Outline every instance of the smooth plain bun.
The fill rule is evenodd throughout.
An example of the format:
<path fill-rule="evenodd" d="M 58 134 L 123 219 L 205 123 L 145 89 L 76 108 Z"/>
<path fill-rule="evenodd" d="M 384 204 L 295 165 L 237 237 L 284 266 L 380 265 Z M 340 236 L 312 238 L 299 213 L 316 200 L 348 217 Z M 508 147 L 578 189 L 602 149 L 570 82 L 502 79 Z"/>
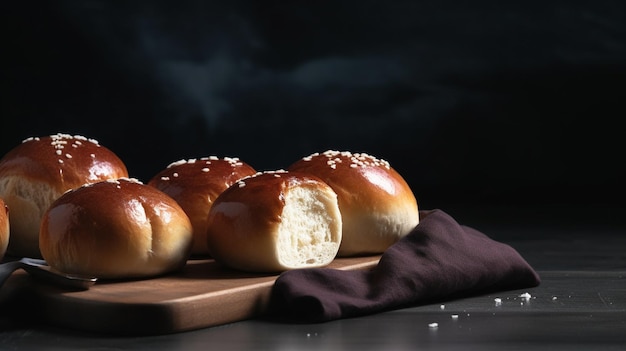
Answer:
<path fill-rule="evenodd" d="M 62 272 L 92 276 L 105 279 L 142 278 L 155 276 L 177 270 L 185 265 L 190 252 L 192 240 L 192 227 L 189 219 L 182 209 L 171 197 L 156 189 L 132 179 L 120 179 L 100 182 L 83 186 L 67 192 L 55 201 L 44 214 L 41 227 L 40 240 L 41 253 L 50 266 Z"/>
<path fill-rule="evenodd" d="M 338 253 L 340 257 L 382 253 L 391 245 L 411 231 L 419 222 L 418 204 L 413 192 L 404 179 L 385 161 L 364 153 L 341 152 L 329 150 L 325 152 L 312 154 L 297 161 L 286 170 L 308 173 L 318 177 L 325 182 L 336 192 L 343 222 L 343 239 Z"/>
<path fill-rule="evenodd" d="M 220 158 L 212 156 L 206 158 L 183 160 L 173 163 L 150 179 L 147 184 L 153 186 L 169 195 L 179 203 L 190 219 L 193 227 L 194 236 L 192 252 L 194 256 L 209 256 L 206 237 L 208 213 L 212 204 L 217 197 L 232 184 L 242 178 L 256 174 L 256 170 L 249 165 L 236 158 Z"/>
<path fill-rule="evenodd" d="M 8 244 L 10 237 L 10 230 L 9 209 L 8 207 L 0 197 L 0 262 L 3 258 L 6 253 Z"/>
<path fill-rule="evenodd" d="M 4 199 L 11 212 L 11 238 L 8 248 L 8 253 L 17 256 L 40 257 L 38 240 L 41 217 L 50 204 L 68 190 L 79 187 L 84 184 L 123 177 L 128 177 L 128 171 L 124 163 L 110 150 L 100 145 L 97 141 L 80 136 L 74 136 L 66 134 L 57 134 L 48 136 L 29 138 L 8 152 L 0 161 L 0 198 Z"/>
<path fill-rule="evenodd" d="M 238 181 L 218 196 L 210 210 L 207 237 L 208 246 L 212 256 L 219 262 L 234 269 L 256 272 L 278 272 L 293 269 L 325 266 L 334 260 L 341 241 L 341 219 L 336 194 L 329 186 L 316 177 L 308 175 L 281 171 L 261 173 Z"/>

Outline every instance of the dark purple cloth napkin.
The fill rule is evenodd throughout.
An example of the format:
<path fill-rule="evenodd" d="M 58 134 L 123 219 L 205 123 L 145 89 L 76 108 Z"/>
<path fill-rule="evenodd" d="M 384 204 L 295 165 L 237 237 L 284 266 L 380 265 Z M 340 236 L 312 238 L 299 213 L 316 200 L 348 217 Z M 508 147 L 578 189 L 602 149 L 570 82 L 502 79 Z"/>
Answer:
<path fill-rule="evenodd" d="M 420 211 L 421 221 L 413 231 L 384 252 L 377 266 L 370 270 L 346 271 L 324 268 L 316 268 L 286 271 L 279 276 L 272 289 L 267 318 L 285 322 L 313 323 L 366 315 L 399 308 L 492 292 L 539 286 L 540 278 L 531 266 L 510 246 L 493 240 L 475 229 L 461 225 L 442 210 Z"/>

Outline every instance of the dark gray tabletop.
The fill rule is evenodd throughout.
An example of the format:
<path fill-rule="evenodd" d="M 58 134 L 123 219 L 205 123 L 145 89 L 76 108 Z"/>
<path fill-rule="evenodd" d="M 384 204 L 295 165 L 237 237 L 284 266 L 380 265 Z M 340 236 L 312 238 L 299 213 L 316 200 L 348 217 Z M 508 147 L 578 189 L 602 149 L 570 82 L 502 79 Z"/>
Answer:
<path fill-rule="evenodd" d="M 553 215 L 552 209 L 544 207 L 521 211 L 517 209 L 452 209 L 448 211 L 460 222 L 464 222 L 480 229 L 493 238 L 515 247 L 540 274 L 543 283 L 535 288 L 510 291 L 396 310 L 374 315 L 319 324 L 278 324 L 257 320 L 252 320 L 177 334 L 143 337 L 119 337 L 91 334 L 32 323 L 17 322 L 0 317 L 0 350 L 37 349 L 98 349 L 203 350 L 213 348 L 233 350 L 329 350 L 334 349 L 359 350 L 415 350 L 419 349 L 466 350 L 624 350 L 626 346 L 626 235 L 618 210 L 595 209 L 596 213 L 590 218 L 587 210 L 576 213 Z"/>

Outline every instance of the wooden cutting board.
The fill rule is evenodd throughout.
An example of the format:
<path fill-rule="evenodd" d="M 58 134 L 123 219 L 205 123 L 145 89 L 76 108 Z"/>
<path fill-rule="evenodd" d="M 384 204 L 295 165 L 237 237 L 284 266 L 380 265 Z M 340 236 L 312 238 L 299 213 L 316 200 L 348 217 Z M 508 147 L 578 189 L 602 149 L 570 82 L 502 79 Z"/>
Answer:
<path fill-rule="evenodd" d="M 151 279 L 128 281 L 99 281 L 87 291 L 69 291 L 36 280 L 23 271 L 16 271 L 2 289 L 14 300 L 9 303 L 13 309 L 28 314 L 28 318 L 39 318 L 47 324 L 85 331 L 119 334 L 165 334 L 209 327 L 253 318 L 263 313 L 270 295 L 271 288 L 278 275 L 254 274 L 227 269 L 212 260 L 190 260 L 184 269 L 178 273 Z M 328 267 L 345 270 L 370 269 L 378 263 L 380 256 L 337 259 Z"/>

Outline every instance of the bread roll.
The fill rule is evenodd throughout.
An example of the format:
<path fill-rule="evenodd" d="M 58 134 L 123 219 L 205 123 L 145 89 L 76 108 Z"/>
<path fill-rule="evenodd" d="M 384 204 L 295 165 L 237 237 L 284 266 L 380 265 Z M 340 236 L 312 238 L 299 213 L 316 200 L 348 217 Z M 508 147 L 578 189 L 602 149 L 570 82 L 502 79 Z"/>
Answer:
<path fill-rule="evenodd" d="M 0 197 L 0 262 L 3 258 L 6 253 L 8 244 L 10 237 L 10 228 L 9 211 L 8 207 Z"/>
<path fill-rule="evenodd" d="M 190 219 L 193 227 L 194 236 L 192 252 L 192 256 L 209 256 L 206 237 L 208 212 L 213 202 L 218 195 L 239 179 L 255 174 L 256 170 L 249 165 L 236 158 L 219 158 L 213 156 L 206 158 L 183 160 L 173 163 L 150 179 L 147 184 L 153 186 L 169 195 L 179 203 Z"/>
<path fill-rule="evenodd" d="M 338 253 L 340 257 L 381 253 L 403 236 L 409 233 L 419 222 L 419 217 L 417 200 L 408 184 L 386 161 L 364 153 L 341 152 L 330 150 L 322 153 L 315 153 L 299 160 L 287 168 L 290 171 L 296 171 L 315 175 L 327 183 L 337 194 L 343 222 L 343 239 Z"/>
<path fill-rule="evenodd" d="M 0 161 L 0 197 L 4 199 L 11 212 L 11 238 L 8 248 L 9 254 L 17 256 L 40 257 L 38 240 L 41 217 L 50 204 L 66 191 L 88 183 L 128 176 L 126 166 L 113 152 L 99 144 L 96 140 L 64 134 L 56 134 L 48 136 L 29 138 L 8 152 Z"/>
<path fill-rule="evenodd" d="M 123 178 L 90 184 L 68 191 L 54 202 L 44 214 L 41 227 L 40 240 L 41 253 L 50 266 L 62 272 L 92 276 L 104 279 L 140 278 L 156 276 L 176 270 L 184 266 L 190 253 L 192 238 L 192 227 L 189 219 L 182 209 L 171 197 L 156 189 L 132 179 Z"/>
<path fill-rule="evenodd" d="M 234 269 L 256 272 L 275 272 L 308 267 L 320 267 L 329 264 L 335 257 L 341 241 L 341 218 L 335 193 L 329 186 L 314 176 L 304 174 L 276 171 L 259 173 L 254 176 L 242 179 L 220 194 L 209 211 L 207 241 L 211 255 L 219 262 Z"/>

